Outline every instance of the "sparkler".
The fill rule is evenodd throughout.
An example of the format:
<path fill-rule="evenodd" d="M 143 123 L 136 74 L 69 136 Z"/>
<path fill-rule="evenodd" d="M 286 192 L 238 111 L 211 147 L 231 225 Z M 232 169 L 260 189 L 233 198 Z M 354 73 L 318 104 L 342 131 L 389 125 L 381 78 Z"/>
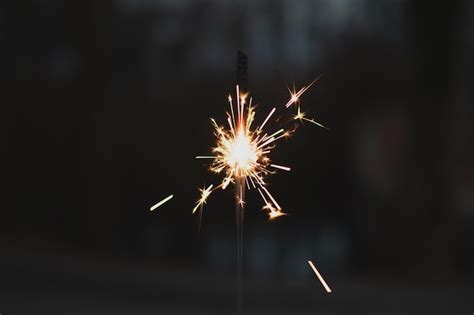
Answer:
<path fill-rule="evenodd" d="M 212 184 L 199 189 L 200 195 L 192 211 L 194 215 L 199 209 L 199 221 L 201 221 L 203 208 L 211 194 L 219 189 L 225 190 L 232 183 L 235 188 L 236 223 L 237 229 L 238 281 L 237 285 L 238 297 L 237 301 L 238 309 L 238 314 L 241 314 L 242 306 L 242 274 L 243 230 L 242 225 L 244 217 L 245 195 L 246 190 L 257 190 L 262 198 L 264 204 L 261 209 L 268 214 L 268 221 L 287 215 L 275 198 L 267 188 L 266 178 L 278 171 L 291 171 L 290 167 L 277 164 L 270 159 L 269 155 L 276 146 L 277 141 L 283 138 L 288 138 L 296 129 L 296 125 L 292 128 L 282 128 L 270 131 L 272 119 L 277 110 L 276 106 L 272 108 L 260 125 L 253 127 L 256 119 L 256 112 L 248 93 L 242 92 L 238 83 L 236 87 L 235 102 L 229 93 L 228 100 L 230 111 L 226 112 L 227 116 L 227 127 L 218 124 L 212 117 L 211 121 L 217 141 L 216 145 L 212 149 L 212 154 L 196 156 L 196 159 L 211 159 L 210 171 L 216 174 L 224 174 L 221 183 L 215 186 Z M 306 118 L 306 114 L 301 111 L 300 98 L 319 78 L 319 77 L 297 91 L 295 87 L 289 90 L 290 98 L 283 108 L 296 107 L 297 113 L 289 121 L 309 122 L 323 128 L 329 129 L 314 119 Z M 239 51 L 238 58 L 238 81 L 246 85 L 246 55 Z M 308 261 L 328 292 L 332 292 L 311 261 Z M 149 209 L 152 211 L 172 199 L 174 195 L 170 195 Z"/>
<path fill-rule="evenodd" d="M 216 146 L 212 148 L 212 155 L 196 156 L 196 159 L 211 159 L 210 171 L 216 174 L 223 174 L 223 179 L 219 185 L 200 189 L 201 194 L 192 211 L 194 214 L 198 209 L 202 210 L 209 196 L 218 189 L 226 189 L 230 184 L 234 184 L 236 192 L 236 204 L 243 210 L 245 203 L 245 191 L 254 189 L 258 191 L 264 203 L 262 210 L 266 212 L 269 220 L 287 215 L 267 188 L 266 178 L 270 175 L 275 174 L 277 170 L 290 171 L 290 167 L 273 163 L 269 155 L 275 147 L 278 140 L 289 137 L 296 130 L 281 128 L 275 131 L 270 131 L 268 126 L 277 110 L 276 106 L 272 108 L 260 125 L 253 127 L 256 117 L 255 107 L 251 105 L 253 100 L 247 93 L 242 93 L 237 84 L 235 102 L 230 94 L 228 98 L 229 110 L 227 114 L 227 126 L 220 125 L 211 117 L 211 121 L 217 141 Z M 292 120 L 307 121 L 324 128 L 328 128 L 312 119 L 306 118 L 305 113 L 300 110 L 300 97 L 317 81 L 319 77 L 297 91 L 289 88 L 290 98 L 283 108 L 296 107 L 297 111 Z M 238 221 L 244 220 L 237 212 Z"/>
<path fill-rule="evenodd" d="M 212 185 L 199 189 L 200 197 L 196 202 L 192 212 L 194 213 L 199 210 L 199 224 L 201 221 L 203 208 L 211 194 L 218 189 L 226 189 L 231 183 L 235 188 L 235 208 L 237 236 L 237 313 L 242 314 L 242 272 L 243 240 L 243 228 L 245 197 L 246 190 L 257 190 L 261 196 L 264 203 L 262 210 L 266 212 L 269 220 L 287 215 L 267 188 L 266 178 L 278 171 L 291 171 L 290 167 L 277 164 L 272 162 L 269 155 L 275 147 L 278 140 L 289 137 L 296 130 L 296 126 L 292 129 L 281 128 L 277 130 L 271 129 L 271 123 L 277 108 L 272 108 L 260 125 L 255 126 L 256 115 L 255 108 L 252 104 L 253 99 L 246 92 L 241 92 L 239 84 L 236 84 L 235 101 L 229 93 L 228 99 L 229 109 L 227 113 L 227 126 L 220 125 L 211 117 L 211 122 L 217 142 L 212 149 L 212 155 L 196 156 L 197 159 L 211 159 L 210 172 L 224 175 L 221 183 L 216 186 Z M 297 91 L 289 89 L 290 99 L 283 108 L 288 108 L 292 106 L 297 108 L 297 113 L 290 121 L 307 121 L 324 128 L 327 128 L 313 119 L 308 119 L 300 108 L 300 97 L 319 79 L 317 78 Z M 245 54 L 239 51 L 237 61 L 238 83 L 246 84 L 246 68 L 247 60 Z"/>

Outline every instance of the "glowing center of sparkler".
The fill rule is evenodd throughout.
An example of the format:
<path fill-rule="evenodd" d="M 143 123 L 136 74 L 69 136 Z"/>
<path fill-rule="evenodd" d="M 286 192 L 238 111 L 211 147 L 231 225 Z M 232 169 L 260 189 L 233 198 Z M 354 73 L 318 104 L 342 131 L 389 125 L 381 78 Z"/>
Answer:
<path fill-rule="evenodd" d="M 230 144 L 228 148 L 228 152 L 227 156 L 226 161 L 230 168 L 234 168 L 237 174 L 237 170 L 247 171 L 252 169 L 258 158 L 256 146 L 252 142 L 250 137 L 246 135 L 245 131 L 241 127 L 237 133 L 236 137 Z M 239 175 L 245 175 L 244 173 Z"/>

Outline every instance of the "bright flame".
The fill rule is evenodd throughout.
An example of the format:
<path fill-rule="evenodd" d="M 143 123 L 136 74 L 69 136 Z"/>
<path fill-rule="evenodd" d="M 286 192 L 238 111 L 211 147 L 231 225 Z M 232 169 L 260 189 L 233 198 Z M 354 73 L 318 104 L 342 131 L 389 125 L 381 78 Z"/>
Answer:
<path fill-rule="evenodd" d="M 243 176 L 247 176 L 252 170 L 256 164 L 258 157 L 258 150 L 255 144 L 252 140 L 250 136 L 246 135 L 243 128 L 239 128 L 236 139 L 227 139 L 224 143 L 225 149 L 222 153 L 228 168 L 234 170 L 236 176 L 242 177 Z"/>
<path fill-rule="evenodd" d="M 265 131 L 264 126 L 270 125 L 269 121 L 276 110 L 275 106 L 268 114 L 260 125 L 252 128 L 255 117 L 255 111 L 252 105 L 252 98 L 247 102 L 248 94 L 241 93 L 237 84 L 236 89 L 236 99 L 234 103 L 231 95 L 227 96 L 230 110 L 227 114 L 228 129 L 220 125 L 213 119 L 211 119 L 217 141 L 216 146 L 212 149 L 213 155 L 195 157 L 201 159 L 213 159 L 209 169 L 215 173 L 224 175 L 222 183 L 215 187 L 211 186 L 200 189 L 201 195 L 194 208 L 193 213 L 198 209 L 203 207 L 211 193 L 218 188 L 226 189 L 231 182 L 237 185 L 237 202 L 242 208 L 245 203 L 243 190 L 257 188 L 264 202 L 262 210 L 266 211 L 270 220 L 286 215 L 279 204 L 266 187 L 265 177 L 275 173 L 275 169 L 290 171 L 290 167 L 283 166 L 271 163 L 269 155 L 275 147 L 275 142 L 280 139 L 289 137 L 295 129 L 287 130 L 283 128 L 273 132 Z M 297 105 L 298 112 L 294 119 L 299 121 L 304 120 L 310 121 L 318 125 L 314 120 L 308 120 L 300 110 L 299 99 L 316 81 L 317 79 L 299 90 L 290 91 L 290 99 L 284 107 L 289 108 L 293 103 Z"/>

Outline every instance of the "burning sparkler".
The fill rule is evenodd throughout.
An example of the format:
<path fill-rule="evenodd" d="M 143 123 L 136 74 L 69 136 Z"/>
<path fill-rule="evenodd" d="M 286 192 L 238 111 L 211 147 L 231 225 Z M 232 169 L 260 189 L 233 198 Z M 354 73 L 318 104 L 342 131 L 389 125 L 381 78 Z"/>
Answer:
<path fill-rule="evenodd" d="M 230 111 L 227 112 L 227 127 L 220 125 L 211 117 L 211 121 L 217 141 L 216 145 L 212 150 L 212 155 L 202 156 L 196 156 L 197 159 L 212 159 L 210 167 L 211 172 L 224 175 L 222 182 L 216 186 L 211 185 L 200 189 L 201 196 L 197 201 L 193 210 L 194 214 L 198 209 L 202 210 L 212 192 L 218 189 L 226 189 L 232 182 L 236 189 L 236 203 L 243 209 L 245 202 L 245 190 L 257 189 L 263 200 L 264 204 L 262 208 L 267 214 L 270 220 L 286 215 L 282 208 L 267 188 L 266 177 L 277 172 L 275 170 L 291 171 L 290 167 L 276 164 L 271 161 L 269 155 L 275 147 L 276 142 L 283 138 L 287 138 L 296 130 L 282 128 L 272 132 L 266 128 L 278 108 L 274 107 L 259 126 L 253 127 L 256 115 L 255 109 L 252 105 L 252 98 L 246 93 L 242 93 L 237 84 L 235 102 L 230 94 L 228 100 Z M 289 89 L 290 99 L 285 105 L 286 109 L 293 105 L 297 107 L 297 113 L 292 120 L 307 121 L 324 128 L 327 128 L 313 119 L 306 118 L 300 107 L 300 98 L 319 78 L 297 91 Z"/>
<path fill-rule="evenodd" d="M 277 164 L 272 162 L 269 155 L 275 147 L 277 141 L 290 136 L 297 128 L 289 129 L 282 128 L 270 131 L 271 120 L 277 110 L 276 106 L 272 108 L 260 125 L 253 127 L 256 117 L 255 109 L 252 105 L 253 99 L 245 92 L 240 91 L 240 85 L 236 84 L 235 102 L 230 94 L 228 97 L 229 109 L 227 113 L 227 126 L 220 125 L 211 117 L 211 121 L 217 141 L 211 155 L 197 156 L 197 159 L 211 159 L 210 171 L 216 174 L 223 174 L 223 178 L 220 184 L 216 186 L 211 185 L 200 189 L 200 196 L 193 209 L 193 213 L 199 210 L 199 222 L 201 222 L 203 207 L 212 193 L 218 189 L 226 189 L 231 183 L 235 188 L 235 206 L 237 237 L 237 313 L 242 314 L 242 284 L 243 224 L 245 200 L 245 192 L 252 189 L 257 190 L 265 203 L 261 209 L 266 212 L 270 220 L 287 215 L 267 188 L 266 178 L 278 170 L 291 171 L 290 167 Z M 300 107 L 300 98 L 319 78 L 298 90 L 290 90 L 290 99 L 285 105 L 285 109 L 293 105 L 297 108 L 297 113 L 290 121 L 307 121 L 324 128 L 327 128 L 314 120 L 306 118 Z M 238 77 L 237 81 L 245 85 L 246 79 L 246 55 L 239 51 L 237 61 Z"/>

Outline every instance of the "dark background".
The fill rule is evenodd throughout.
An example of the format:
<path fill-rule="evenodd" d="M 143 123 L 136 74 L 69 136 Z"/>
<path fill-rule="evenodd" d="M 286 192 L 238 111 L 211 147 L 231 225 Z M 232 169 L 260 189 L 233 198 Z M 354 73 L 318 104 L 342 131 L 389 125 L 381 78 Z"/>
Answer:
<path fill-rule="evenodd" d="M 201 185 L 219 182 L 195 156 L 208 153 L 213 143 L 209 116 L 223 121 L 227 94 L 233 91 L 236 75 L 236 50 L 243 49 L 248 55 L 248 86 L 259 106 L 260 119 L 273 106 L 282 106 L 288 99 L 287 85 L 303 86 L 322 73 L 322 79 L 302 98 L 302 106 L 332 130 L 328 131 L 306 123 L 290 141 L 281 143 L 272 158 L 292 168 L 292 172 L 272 177 L 270 188 L 290 215 L 268 223 L 256 192 L 249 193 L 244 234 L 244 311 L 251 314 L 470 314 L 474 311 L 474 91 L 471 80 L 474 74 L 474 3 L 467 1 L 432 2 L 345 0 L 332 1 L 286 0 L 246 1 L 137 0 L 27 1 L 5 0 L 0 5 L 0 35 L 1 121 L 0 308 L 0 314 L 232 314 L 236 308 L 236 245 L 232 192 L 227 191 L 212 195 L 204 213 L 201 231 L 191 211 Z M 334 291 L 328 295 L 306 263 L 313 260 Z M 171 193 L 175 198 L 151 214 L 148 208 Z"/>

